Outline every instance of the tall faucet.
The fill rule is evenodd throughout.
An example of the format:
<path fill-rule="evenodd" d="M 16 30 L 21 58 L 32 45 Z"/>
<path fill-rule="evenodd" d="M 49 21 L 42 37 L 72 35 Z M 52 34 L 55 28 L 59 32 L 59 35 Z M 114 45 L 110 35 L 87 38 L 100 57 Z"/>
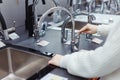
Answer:
<path fill-rule="evenodd" d="M 70 21 L 70 17 L 67 17 L 63 22 L 62 29 L 61 29 L 61 34 L 62 36 L 61 36 L 61 42 L 64 43 L 67 41 L 67 38 L 68 38 L 67 36 L 68 36 L 68 30 L 65 30 L 65 28 L 67 24 Z M 88 23 L 92 23 L 93 20 L 95 20 L 95 16 L 88 13 L 82 12 L 77 14 L 73 14 L 73 16 L 75 17 L 75 16 L 78 16 L 78 15 L 85 15 L 88 16 L 87 18 L 88 18 Z M 72 49 L 72 51 L 78 51 L 79 50 L 79 38 L 81 37 L 78 35 L 75 36 L 75 38 L 74 38 L 74 48 Z M 86 37 L 87 39 L 91 39 L 91 35 L 90 34 L 86 34 Z M 74 35 L 76 34 L 74 33 Z M 73 47 L 73 46 L 72 46 Z M 74 49 L 75 48 L 75 49 Z"/>
<path fill-rule="evenodd" d="M 80 39 L 78 38 L 79 35 L 78 36 L 75 36 L 75 23 L 74 24 L 72 23 L 72 31 L 74 31 L 74 32 L 70 33 L 73 34 L 71 35 L 71 52 L 74 52 L 79 50 L 79 44 L 77 44 L 77 42 L 80 43 L 78 42 L 79 40 L 76 39 Z M 61 28 L 61 43 L 66 43 L 67 42 L 67 38 L 68 38 L 68 30 L 65 29 L 67 24 L 71 20 L 71 17 L 69 16 L 63 21 L 63 24 Z M 74 37 L 72 37 L 72 35 L 74 35 Z M 74 28 L 74 29 L 73 28 Z M 76 38 L 77 37 L 77 38 Z"/>
<path fill-rule="evenodd" d="M 73 16 L 66 8 L 62 7 L 58 7 L 60 6 L 51 8 L 48 10 L 43 14 L 38 22 L 38 25 L 35 31 L 38 31 L 38 34 L 42 31 L 41 30 L 42 23 L 47 15 L 52 12 L 56 10 L 63 10 L 64 11 L 69 15 L 72 22 L 73 28 L 72 26 L 71 35 L 71 51 L 73 52 L 74 51 L 75 41 L 75 24 Z M 40 35 L 36 35 L 39 36 L 40 36 Z"/>

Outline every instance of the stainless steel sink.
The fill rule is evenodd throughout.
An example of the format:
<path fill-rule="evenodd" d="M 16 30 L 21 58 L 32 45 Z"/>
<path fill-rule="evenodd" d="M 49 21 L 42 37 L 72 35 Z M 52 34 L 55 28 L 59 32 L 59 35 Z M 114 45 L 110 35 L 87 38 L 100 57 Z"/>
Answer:
<path fill-rule="evenodd" d="M 42 69 L 48 65 L 47 63 L 50 58 L 40 55 L 39 55 L 25 51 L 9 47 L 1 50 L 0 51 L 0 80 L 25 80 L 27 79 Z"/>
<path fill-rule="evenodd" d="M 87 22 L 85 22 L 75 21 L 75 29 L 78 30 L 79 30 L 87 24 Z M 67 22 L 66 28 L 70 28 L 71 30 L 72 26 L 72 23 L 70 21 L 68 24 Z"/>

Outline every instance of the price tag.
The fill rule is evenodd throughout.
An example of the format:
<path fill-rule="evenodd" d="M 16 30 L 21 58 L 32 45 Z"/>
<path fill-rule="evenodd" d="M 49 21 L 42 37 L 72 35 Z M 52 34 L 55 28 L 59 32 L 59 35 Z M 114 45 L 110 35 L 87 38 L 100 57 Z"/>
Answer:
<path fill-rule="evenodd" d="M 68 41 L 63 44 L 70 45 L 71 43 L 71 41 Z"/>
<path fill-rule="evenodd" d="M 14 32 L 14 33 L 9 34 L 9 37 L 13 40 L 20 38 L 19 35 Z"/>
<path fill-rule="evenodd" d="M 100 44 L 104 41 L 98 38 L 94 38 L 93 37 L 92 42 L 99 44 Z"/>
<path fill-rule="evenodd" d="M 50 73 L 49 72 L 46 76 L 39 80 L 67 80 L 69 79 L 58 75 L 57 75 Z"/>
<path fill-rule="evenodd" d="M 0 48 L 6 46 L 1 40 L 0 42 Z"/>
<path fill-rule="evenodd" d="M 37 43 L 35 44 L 42 46 L 46 46 L 50 43 L 47 41 L 43 40 Z"/>

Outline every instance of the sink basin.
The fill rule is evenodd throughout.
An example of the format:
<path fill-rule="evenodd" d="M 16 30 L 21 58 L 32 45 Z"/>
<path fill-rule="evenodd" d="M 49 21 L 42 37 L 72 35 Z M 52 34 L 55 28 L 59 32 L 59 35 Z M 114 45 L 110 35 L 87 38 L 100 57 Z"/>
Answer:
<path fill-rule="evenodd" d="M 85 22 L 75 21 L 75 30 L 79 30 L 87 24 L 87 22 Z M 63 24 L 64 26 L 65 24 L 65 28 L 71 29 L 72 27 L 72 22 L 71 21 Z M 63 26 L 58 26 L 61 27 Z"/>
<path fill-rule="evenodd" d="M 83 22 L 75 21 L 75 30 L 79 30 L 87 24 L 87 22 Z M 71 30 L 72 26 L 72 22 L 68 22 L 70 23 L 67 23 L 66 28 L 70 28 Z"/>
<path fill-rule="evenodd" d="M 75 30 L 79 30 L 87 24 L 89 23 L 85 22 L 75 21 Z M 72 22 L 68 22 L 65 27 L 71 29 L 72 27 Z M 102 23 L 91 23 L 95 25 L 100 25 Z M 61 27 L 61 26 L 60 25 L 60 27 Z"/>
<path fill-rule="evenodd" d="M 7 47 L 9 48 L 5 48 L 1 50 L 0 51 L 0 80 L 25 80 L 27 79 L 36 73 L 44 68 L 48 65 L 47 62 L 51 59 L 45 56 L 40 55 L 33 53 L 21 50 L 15 48 Z"/>

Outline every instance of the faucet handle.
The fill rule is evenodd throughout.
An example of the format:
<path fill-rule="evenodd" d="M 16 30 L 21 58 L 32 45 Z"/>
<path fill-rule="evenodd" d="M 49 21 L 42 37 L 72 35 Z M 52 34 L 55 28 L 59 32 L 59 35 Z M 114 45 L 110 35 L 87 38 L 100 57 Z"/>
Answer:
<path fill-rule="evenodd" d="M 88 14 L 88 23 L 93 23 L 91 22 L 97 18 L 93 15 L 91 14 Z"/>

